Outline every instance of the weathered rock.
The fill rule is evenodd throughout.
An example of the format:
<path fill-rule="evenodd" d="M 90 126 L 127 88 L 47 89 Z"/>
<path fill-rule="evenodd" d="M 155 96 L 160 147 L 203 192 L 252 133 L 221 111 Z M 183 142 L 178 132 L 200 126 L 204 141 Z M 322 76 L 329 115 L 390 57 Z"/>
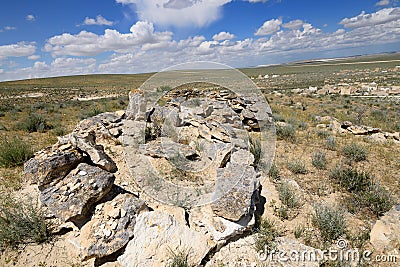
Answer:
<path fill-rule="evenodd" d="M 157 211 L 141 213 L 137 218 L 133 238 L 128 244 L 123 255 L 118 257 L 118 261 L 121 265 L 126 267 L 147 266 L 159 267 L 166 266 L 171 251 L 175 252 L 180 251 L 188 251 L 188 263 L 197 267 L 203 259 L 214 245 L 212 241 L 208 240 L 206 236 L 192 230 L 188 227 L 179 223 L 170 215 L 166 213 Z"/>
<path fill-rule="evenodd" d="M 345 129 L 346 129 L 353 125 L 353 123 L 349 121 L 345 121 L 341 123 L 341 127 Z"/>
<path fill-rule="evenodd" d="M 352 133 L 352 134 L 357 135 L 366 135 L 375 133 L 379 133 L 381 131 L 379 128 L 375 128 L 362 125 L 363 126 L 353 125 L 349 127 L 346 129 Z"/>
<path fill-rule="evenodd" d="M 248 165 L 252 165 L 254 162 L 254 155 L 247 150 L 239 149 L 235 151 L 234 151 L 231 156 L 230 162 L 235 165 L 242 164 Z"/>
<path fill-rule="evenodd" d="M 143 154 L 148 155 L 152 157 L 156 157 L 161 158 L 163 157 L 167 159 L 176 159 L 180 155 L 185 158 L 195 157 L 197 154 L 196 150 L 192 149 L 190 146 L 178 143 L 175 142 L 168 138 L 163 137 L 158 140 L 152 141 L 141 147 Z"/>
<path fill-rule="evenodd" d="M 102 199 L 110 190 L 113 184 L 115 178 L 114 175 L 101 169 L 100 168 L 83 163 L 81 163 L 63 179 L 59 181 L 50 184 L 48 188 L 44 189 L 41 193 L 40 199 L 43 204 L 48 207 L 55 216 L 66 221 L 72 220 L 73 221 L 83 219 L 87 214 L 95 203 Z"/>
<path fill-rule="evenodd" d="M 96 145 L 96 137 L 94 132 L 89 132 L 84 135 L 70 134 L 67 140 L 74 145 L 78 149 L 83 152 L 87 154 L 92 162 L 97 166 L 107 171 L 114 172 L 118 169 L 114 161 L 105 153 L 102 145 Z"/>
<path fill-rule="evenodd" d="M 228 163 L 226 167 L 224 168 L 217 169 L 217 176 L 216 189 L 213 197 L 214 201 L 211 205 L 214 213 L 219 216 L 233 221 L 237 221 L 251 213 L 251 209 L 253 204 L 252 197 L 257 187 L 256 173 L 253 167 L 243 164 L 236 164 Z"/>
<path fill-rule="evenodd" d="M 145 99 L 144 92 L 140 90 L 133 90 L 129 92 L 129 104 L 128 108 L 126 112 L 127 118 L 128 120 L 132 120 L 145 121 L 146 119 L 146 104 Z"/>
<path fill-rule="evenodd" d="M 390 132 L 385 132 L 384 134 L 387 139 L 392 139 L 398 141 L 400 141 L 400 132 L 388 133 Z"/>
<path fill-rule="evenodd" d="M 102 258 L 111 254 L 119 250 L 125 246 L 133 236 L 134 228 L 136 222 L 136 218 L 139 212 L 147 210 L 147 208 L 143 201 L 140 200 L 134 196 L 126 193 L 117 195 L 114 199 L 97 205 L 94 213 L 90 221 L 83 226 L 78 237 L 70 240 L 80 251 L 82 258 L 86 260 L 92 257 L 98 258 Z"/>
<path fill-rule="evenodd" d="M 371 134 L 371 135 L 366 137 L 367 139 L 368 140 L 375 143 L 385 143 L 387 141 L 385 135 L 382 133 L 373 133 L 375 134 Z"/>
<path fill-rule="evenodd" d="M 37 153 L 34 158 L 27 161 L 24 166 L 24 173 L 29 180 L 37 184 L 41 188 L 47 187 L 49 183 L 62 179 L 73 169 L 80 163 L 83 162 L 84 158 L 82 154 L 77 150 L 73 148 L 65 146 L 66 150 L 55 149 L 54 152 L 52 148 L 45 149 Z"/>
<path fill-rule="evenodd" d="M 395 205 L 391 210 L 386 213 L 376 222 L 371 231 L 370 236 L 370 241 L 374 248 L 380 252 L 386 251 L 388 252 L 397 249 L 400 253 L 398 243 L 400 239 L 400 205 Z"/>

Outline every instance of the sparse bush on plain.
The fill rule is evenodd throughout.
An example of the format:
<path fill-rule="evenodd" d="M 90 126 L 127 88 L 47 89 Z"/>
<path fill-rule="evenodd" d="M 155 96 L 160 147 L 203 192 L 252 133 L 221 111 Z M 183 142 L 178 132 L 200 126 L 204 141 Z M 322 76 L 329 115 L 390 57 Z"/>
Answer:
<path fill-rule="evenodd" d="M 319 229 L 320 234 L 322 238 L 325 242 L 329 242 L 337 239 L 345 234 L 346 228 L 346 222 L 344 216 L 344 211 L 329 206 L 321 205 L 316 205 L 314 208 L 315 212 L 312 217 L 312 222 L 313 226 Z"/>
<path fill-rule="evenodd" d="M 336 150 L 336 140 L 334 136 L 329 136 L 327 137 L 326 138 L 326 142 L 325 140 L 326 147 L 328 150 L 332 150 L 332 151 Z"/>
<path fill-rule="evenodd" d="M 268 219 L 262 219 L 260 223 L 260 225 L 258 229 L 256 229 L 257 234 L 255 240 L 255 248 L 257 252 L 262 251 L 267 254 L 272 250 L 274 249 L 275 245 L 274 240 L 281 235 L 275 224 L 272 220 Z"/>
<path fill-rule="evenodd" d="M 292 142 L 295 142 L 296 140 L 296 131 L 293 125 L 288 124 L 288 125 L 283 126 L 277 125 L 276 128 L 276 133 L 278 138 L 284 140 Z"/>
<path fill-rule="evenodd" d="M 355 143 L 351 143 L 343 148 L 343 155 L 347 158 L 353 161 L 358 162 L 365 160 L 366 160 L 367 156 L 367 152 L 366 149 L 360 146 Z"/>
<path fill-rule="evenodd" d="M 273 164 L 272 164 L 270 168 L 268 173 L 269 177 L 273 180 L 280 180 L 281 176 L 280 175 L 280 171 L 277 165 Z"/>
<path fill-rule="evenodd" d="M 49 234 L 47 230 L 47 224 L 45 220 L 39 204 L 31 199 L 25 200 L 18 200 L 9 194 L 2 192 L 0 195 L 0 242 L 1 246 L 12 246 L 14 247 L 21 244 L 36 243 L 41 243 L 49 239 Z"/>
<path fill-rule="evenodd" d="M 320 138 L 325 139 L 329 137 L 330 135 L 331 137 L 331 133 L 325 130 L 318 130 L 317 132 L 317 136 Z"/>
<path fill-rule="evenodd" d="M 18 123 L 17 122 L 16 128 L 20 130 L 23 130 L 30 133 L 35 132 L 44 132 L 47 130 L 52 129 L 52 127 L 42 115 L 38 114 L 29 114 L 24 120 Z"/>
<path fill-rule="evenodd" d="M 350 167 L 345 167 L 338 165 L 332 169 L 329 177 L 338 183 L 338 185 L 350 192 L 359 192 L 365 190 L 371 186 L 372 182 L 372 178 L 370 174 L 364 172 L 360 172 L 357 170 Z"/>
<path fill-rule="evenodd" d="M 0 166 L 5 167 L 12 167 L 17 166 L 22 164 L 31 157 L 33 156 L 33 151 L 29 144 L 28 144 L 21 139 L 17 137 L 13 137 L 8 140 L 4 139 L 0 141 Z"/>
<path fill-rule="evenodd" d="M 286 182 L 282 182 L 284 183 L 279 184 L 277 188 L 277 190 L 279 194 L 279 199 L 281 200 L 282 204 L 288 207 L 289 208 L 296 208 L 300 206 L 300 202 L 298 198 L 296 190 L 290 184 Z"/>
<path fill-rule="evenodd" d="M 327 162 L 326 155 L 324 152 L 317 151 L 319 152 L 315 152 L 312 156 L 312 165 L 318 169 L 321 170 L 326 169 Z"/>
<path fill-rule="evenodd" d="M 288 166 L 289 170 L 294 174 L 305 174 L 307 173 L 307 169 L 305 163 L 303 161 L 299 160 L 294 160 L 296 161 L 289 162 L 287 166 Z"/>

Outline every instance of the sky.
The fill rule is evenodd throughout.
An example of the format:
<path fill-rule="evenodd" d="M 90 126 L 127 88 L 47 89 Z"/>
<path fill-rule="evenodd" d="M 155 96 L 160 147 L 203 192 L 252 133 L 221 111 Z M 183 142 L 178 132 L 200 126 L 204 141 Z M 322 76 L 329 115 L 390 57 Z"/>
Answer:
<path fill-rule="evenodd" d="M 400 8 L 397 0 L 337 0 L 333 1 L 293 0 L 101 0 L 3 0 L 0 4 L 0 81 L 45 77 L 101 73 L 135 73 L 156 72 L 177 64 L 195 61 L 211 61 L 225 64 L 235 68 L 284 63 L 298 60 L 340 57 L 355 55 L 400 51 Z"/>

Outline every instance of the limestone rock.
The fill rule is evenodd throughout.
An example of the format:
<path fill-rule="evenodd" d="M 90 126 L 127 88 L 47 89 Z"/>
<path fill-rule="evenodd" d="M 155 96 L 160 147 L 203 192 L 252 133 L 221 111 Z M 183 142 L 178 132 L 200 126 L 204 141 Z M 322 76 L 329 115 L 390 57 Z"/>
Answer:
<path fill-rule="evenodd" d="M 129 104 L 128 108 L 126 112 L 127 118 L 129 120 L 135 120 L 142 121 L 146 119 L 146 105 L 144 92 L 140 90 L 133 90 L 129 92 Z"/>
<path fill-rule="evenodd" d="M 215 214 L 229 220 L 236 221 L 240 220 L 244 216 L 248 215 L 251 211 L 252 204 L 252 197 L 254 192 L 257 188 L 256 175 L 254 168 L 248 165 L 242 164 L 236 164 L 228 163 L 226 167 L 222 169 L 221 168 L 217 170 L 217 177 L 216 188 L 214 196 L 215 201 L 211 205 L 212 208 Z"/>
<path fill-rule="evenodd" d="M 205 236 L 193 230 L 186 226 L 179 223 L 170 215 L 166 213 L 157 211 L 147 212 L 141 214 L 137 217 L 134 231 L 133 238 L 128 244 L 123 255 L 118 257 L 118 261 L 121 265 L 126 267 L 147 266 L 159 267 L 166 266 L 171 251 L 176 252 L 180 250 L 188 251 L 188 261 L 190 265 L 198 266 L 202 260 L 215 244 Z"/>
<path fill-rule="evenodd" d="M 116 197 L 104 203 L 98 204 L 90 221 L 83 226 L 78 237 L 70 240 L 80 251 L 81 256 L 85 260 L 92 257 L 101 258 L 110 255 L 124 247 L 129 241 L 132 238 L 137 215 L 140 211 L 147 210 L 145 203 L 132 195 L 126 193 L 117 195 Z"/>
<path fill-rule="evenodd" d="M 399 249 L 398 242 L 400 239 L 400 205 L 395 205 L 391 210 L 386 213 L 376 222 L 371 231 L 370 236 L 370 241 L 374 248 L 380 252 L 387 251 L 391 251 L 394 249 Z"/>
<path fill-rule="evenodd" d="M 59 181 L 50 184 L 49 187 L 43 190 L 40 197 L 42 203 L 50 209 L 53 213 L 57 217 L 67 221 L 71 220 L 74 221 L 83 219 L 90 210 L 94 203 L 95 203 L 102 199 L 110 190 L 115 178 L 114 175 L 101 169 L 100 168 L 83 163 L 81 163 L 63 179 Z"/>
<path fill-rule="evenodd" d="M 385 143 L 387 141 L 385 135 L 382 133 L 375 133 L 371 135 L 367 137 L 366 138 L 370 141 L 376 143 Z"/>
<path fill-rule="evenodd" d="M 375 133 L 379 133 L 381 131 L 379 128 L 375 128 L 362 125 L 363 126 L 353 125 L 349 127 L 346 129 L 352 133 L 352 134 L 357 135 L 366 135 Z"/>
<path fill-rule="evenodd" d="M 54 152 L 50 147 L 37 153 L 34 158 L 27 161 L 24 166 L 24 173 L 28 179 L 35 183 L 37 183 L 40 188 L 47 187 L 49 183 L 62 179 L 73 169 L 80 163 L 84 160 L 83 155 L 77 150 L 73 148 L 69 148 L 64 151 L 57 148 Z"/>

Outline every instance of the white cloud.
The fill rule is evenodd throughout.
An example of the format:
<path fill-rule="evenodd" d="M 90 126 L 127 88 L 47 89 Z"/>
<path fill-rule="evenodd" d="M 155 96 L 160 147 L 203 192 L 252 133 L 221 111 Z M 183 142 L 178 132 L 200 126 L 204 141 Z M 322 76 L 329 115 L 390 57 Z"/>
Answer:
<path fill-rule="evenodd" d="M 236 37 L 235 36 L 235 35 L 228 32 L 225 32 L 223 31 L 219 33 L 214 35 L 213 38 L 214 41 L 219 41 L 230 40 Z"/>
<path fill-rule="evenodd" d="M 5 59 L 9 57 L 23 57 L 30 56 L 34 54 L 36 50 L 36 46 L 35 43 L 20 42 L 15 44 L 5 45 L 0 46 L 0 60 Z"/>
<path fill-rule="evenodd" d="M 280 19 L 270 19 L 272 20 L 265 21 L 263 25 L 256 31 L 254 35 L 258 36 L 269 35 L 274 33 L 280 30 L 280 26 L 282 25 L 282 20 Z"/>
<path fill-rule="evenodd" d="M 298 20 L 293 20 L 282 25 L 285 29 L 286 28 L 294 30 L 300 29 L 303 25 L 305 23 L 301 20 L 297 19 Z"/>
<path fill-rule="evenodd" d="M 114 24 L 114 22 L 108 20 L 103 17 L 104 16 L 99 15 L 95 18 L 92 18 L 86 17 L 82 25 L 105 25 L 110 26 Z"/>
<path fill-rule="evenodd" d="M 124 34 L 117 31 L 116 30 L 106 29 L 104 35 L 98 35 L 94 33 L 83 31 L 76 35 L 72 35 L 67 33 L 50 38 L 45 45 L 44 50 L 51 53 L 54 57 L 62 55 L 81 56 L 93 56 L 107 51 L 126 52 L 133 51 L 143 45 L 148 44 L 153 44 L 171 41 L 172 33 L 167 31 L 163 32 L 156 32 L 152 23 L 144 21 L 139 21 L 130 28 L 130 33 Z"/>
<path fill-rule="evenodd" d="M 377 5 L 375 6 L 386 6 L 390 4 L 391 0 L 381 0 L 375 4 Z"/>
<path fill-rule="evenodd" d="M 232 1 L 233 0 L 210 0 L 206 1 L 198 0 L 116 0 L 117 3 L 128 4 L 135 4 L 135 10 L 140 20 L 146 20 L 158 25 L 167 26 L 185 27 L 192 26 L 200 27 L 205 26 L 219 19 L 222 6 Z"/>
<path fill-rule="evenodd" d="M 28 21 L 35 21 L 36 19 L 36 17 L 34 15 L 30 14 L 28 15 L 24 18 Z"/>
<path fill-rule="evenodd" d="M 18 28 L 11 26 L 6 26 L 5 25 L 4 30 L 8 31 L 12 30 L 16 30 Z"/>
<path fill-rule="evenodd" d="M 4 69 L 0 69 L 0 74 L 4 73 Z"/>
<path fill-rule="evenodd" d="M 32 55 L 27 58 L 30 60 L 38 60 L 40 57 L 40 55 Z"/>
<path fill-rule="evenodd" d="M 346 18 L 341 21 L 340 24 L 347 28 L 357 28 L 370 26 L 387 23 L 393 21 L 399 20 L 400 18 L 400 8 L 386 8 L 371 14 L 366 14 L 364 11 L 359 15 L 355 17 L 350 18 Z"/>
<path fill-rule="evenodd" d="M 259 3 L 260 2 L 265 3 L 269 0 L 244 0 L 251 3 Z"/>

